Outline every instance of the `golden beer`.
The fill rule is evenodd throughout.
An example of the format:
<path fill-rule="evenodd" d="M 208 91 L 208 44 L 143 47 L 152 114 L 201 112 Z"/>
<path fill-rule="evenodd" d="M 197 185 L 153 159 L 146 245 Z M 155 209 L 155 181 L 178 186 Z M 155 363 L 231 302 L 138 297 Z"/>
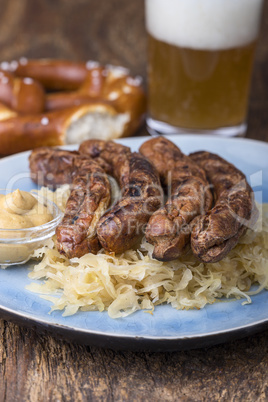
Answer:
<path fill-rule="evenodd" d="M 212 130 L 221 134 L 232 135 L 238 135 L 244 133 L 248 104 L 252 70 L 263 0 L 145 0 L 146 14 L 146 25 L 148 33 L 148 93 L 149 91 L 147 125 L 150 131 L 165 133 L 187 130 L 198 132 Z"/>
<path fill-rule="evenodd" d="M 255 47 L 255 41 L 245 46 L 223 50 L 200 50 L 173 46 L 149 36 L 149 113 L 153 119 L 167 123 L 173 126 L 197 129 L 214 129 L 226 126 L 235 126 L 244 122 L 246 117 L 248 103 L 250 83 Z"/>

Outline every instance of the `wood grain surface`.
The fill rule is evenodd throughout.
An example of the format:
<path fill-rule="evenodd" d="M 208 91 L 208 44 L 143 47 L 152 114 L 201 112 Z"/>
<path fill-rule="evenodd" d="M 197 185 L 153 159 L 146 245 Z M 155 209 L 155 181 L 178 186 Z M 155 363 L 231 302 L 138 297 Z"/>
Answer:
<path fill-rule="evenodd" d="M 205 401 L 268 401 L 268 331 L 233 342 L 205 349 L 171 353 L 123 352 L 84 346 L 59 340 L 46 334 L 40 334 L 34 329 L 24 328 L 0 319 L 0 401 Z M 143 0 L 0 0 L 0 60 L 10 60 L 25 56 L 30 58 L 47 57 L 66 58 L 76 60 L 94 59 L 104 63 L 120 64 L 129 68 L 133 74 L 138 74 L 145 78 L 146 74 L 146 38 L 144 26 Z M 257 51 L 249 110 L 249 124 L 247 137 L 268 141 L 268 5 L 266 1 L 260 38 Z"/>

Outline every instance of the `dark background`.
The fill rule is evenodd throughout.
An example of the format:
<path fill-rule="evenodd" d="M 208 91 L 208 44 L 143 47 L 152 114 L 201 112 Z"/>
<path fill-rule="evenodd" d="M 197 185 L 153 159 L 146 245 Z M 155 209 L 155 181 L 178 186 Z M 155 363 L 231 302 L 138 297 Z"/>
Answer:
<path fill-rule="evenodd" d="M 0 319 L 0 401 L 41 401 L 45 400 L 84 401 L 117 401 L 121 400 L 142 401 L 178 401 L 216 400 L 231 401 L 268 401 L 268 331 L 230 343 L 209 348 L 176 353 L 120 352 L 70 344 L 47 335 L 41 335 L 34 329 L 27 329 Z M 103 63 L 118 64 L 128 67 L 134 75 L 138 74 L 145 78 L 146 72 L 146 37 L 144 23 L 143 0 L 0 0 L 0 61 L 10 60 L 25 56 L 29 58 L 50 57 L 77 60 L 97 60 Z M 268 141 L 268 5 L 266 1 L 256 59 L 249 110 L 249 125 L 247 137 Z"/>

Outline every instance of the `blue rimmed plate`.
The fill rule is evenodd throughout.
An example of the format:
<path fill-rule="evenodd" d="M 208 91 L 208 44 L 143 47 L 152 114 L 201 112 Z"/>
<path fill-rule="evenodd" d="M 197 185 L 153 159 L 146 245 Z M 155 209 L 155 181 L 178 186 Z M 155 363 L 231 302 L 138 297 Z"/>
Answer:
<path fill-rule="evenodd" d="M 148 349 L 161 351 L 185 349 L 208 346 L 251 334 L 268 327 L 268 291 L 264 291 L 257 295 L 252 297 L 252 303 L 248 305 L 242 305 L 243 300 L 231 301 L 224 301 L 207 306 L 202 310 L 177 311 L 169 305 L 158 306 L 152 315 L 142 311 L 137 312 L 125 318 L 112 320 L 106 312 L 80 312 L 73 316 L 62 317 L 62 312 L 58 311 L 49 314 L 51 303 L 43 299 L 38 295 L 25 289 L 24 287 L 32 282 L 28 277 L 30 264 L 22 266 L 14 266 L 5 270 L 0 270 L 0 312 L 3 318 L 10 319 L 23 325 L 34 326 L 65 338 L 86 344 L 121 349 Z M 199 150 L 206 150 L 217 153 L 234 164 L 245 173 L 255 192 L 257 202 L 268 202 L 268 144 L 254 140 L 221 138 L 210 136 L 181 135 L 168 137 L 175 143 L 187 154 Z M 28 191 L 36 187 L 30 178 L 28 163 L 29 152 L 23 152 L 0 160 L 0 188 L 8 188 L 12 190 L 19 188 Z M 139 138 L 120 139 L 120 143 L 130 146 L 134 152 L 147 138 Z"/>

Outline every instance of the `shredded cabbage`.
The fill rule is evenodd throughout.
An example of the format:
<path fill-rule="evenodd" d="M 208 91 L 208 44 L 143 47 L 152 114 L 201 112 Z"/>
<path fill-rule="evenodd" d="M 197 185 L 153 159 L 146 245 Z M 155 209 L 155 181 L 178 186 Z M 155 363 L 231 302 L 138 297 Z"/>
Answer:
<path fill-rule="evenodd" d="M 153 311 L 155 306 L 164 303 L 169 303 L 173 308 L 180 309 L 202 308 L 207 304 L 211 304 L 222 298 L 244 298 L 243 304 L 251 302 L 251 296 L 268 287 L 268 204 L 263 204 L 263 213 L 254 231 L 250 230 L 241 238 L 239 243 L 221 262 L 210 264 L 202 263 L 195 258 L 191 252 L 177 260 L 170 262 L 162 262 L 152 259 L 152 253 L 153 247 L 144 238 L 137 250 L 129 250 L 120 255 L 109 254 L 102 250 L 96 255 L 88 254 L 80 258 L 74 258 L 70 260 L 59 254 L 55 247 L 54 241 L 50 241 L 46 246 L 35 251 L 32 258 L 43 258 L 34 267 L 33 271 L 29 273 L 29 277 L 34 280 L 44 280 L 39 283 L 31 283 L 26 289 L 43 294 L 42 297 L 52 302 L 53 306 L 51 310 L 64 310 L 63 316 L 75 314 L 78 310 L 87 311 L 97 310 L 102 311 L 107 310 L 110 317 L 115 318 L 124 317 L 138 310 L 146 310 Z M 68 197 L 69 188 L 65 186 L 54 193 L 42 188 L 41 192 L 57 203 L 63 208 Z M 258 287 L 251 289 L 254 284 Z"/>

